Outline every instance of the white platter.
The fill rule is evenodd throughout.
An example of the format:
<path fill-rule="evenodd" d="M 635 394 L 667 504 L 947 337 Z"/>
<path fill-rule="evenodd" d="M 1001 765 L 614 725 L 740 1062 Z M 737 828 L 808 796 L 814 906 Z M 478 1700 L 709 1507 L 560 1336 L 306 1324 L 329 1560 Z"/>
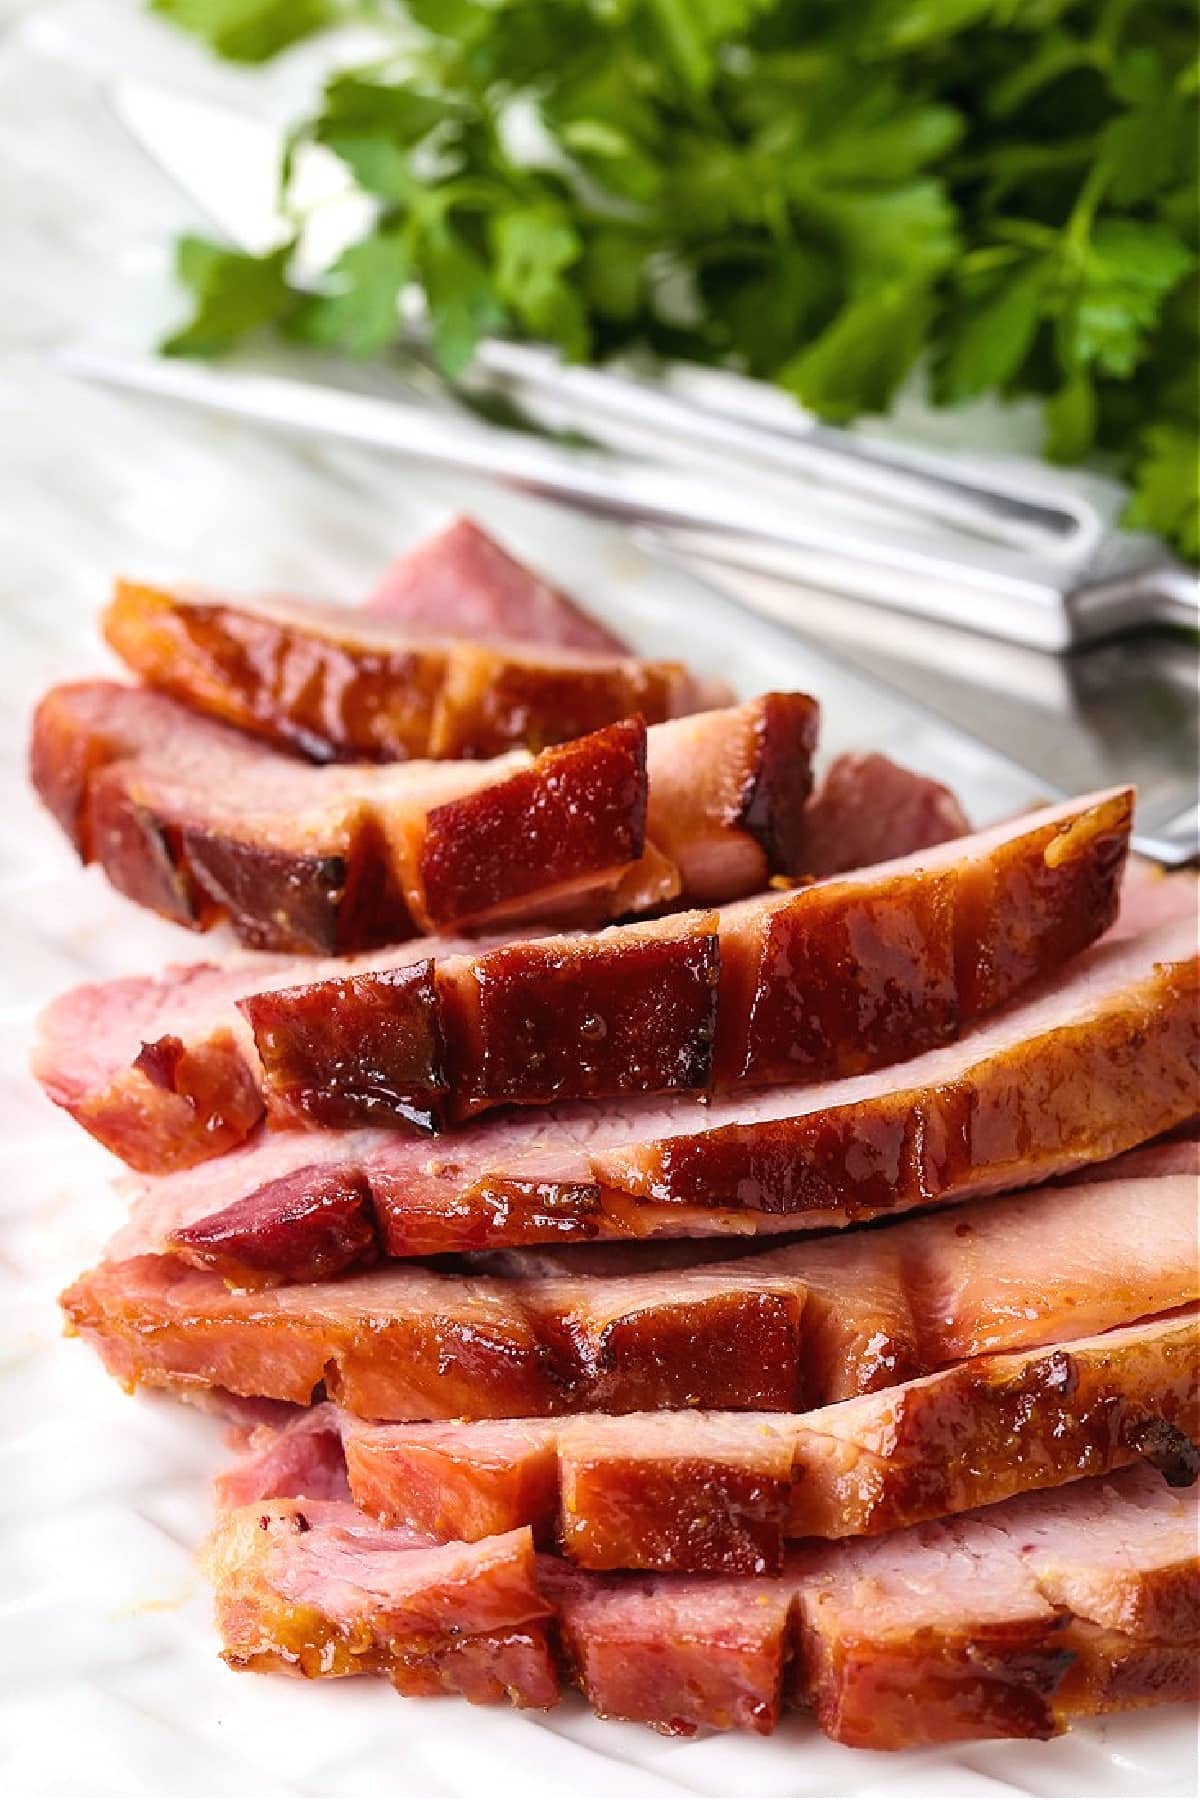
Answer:
<path fill-rule="evenodd" d="M 209 1522 L 207 1483 L 222 1457 L 217 1426 L 184 1408 L 122 1396 L 82 1346 L 62 1340 L 54 1295 L 98 1250 L 121 1210 L 108 1185 L 117 1165 L 44 1101 L 24 1071 L 36 1010 L 69 983 L 223 952 L 221 941 L 196 939 L 135 911 L 78 868 L 27 792 L 22 768 L 29 706 L 48 682 L 102 666 L 93 619 L 114 570 L 355 598 L 396 551 L 459 508 L 471 509 L 651 651 L 680 653 L 751 692 L 770 686 L 810 686 L 826 703 L 825 747 L 876 744 L 954 782 L 980 823 L 1034 798 L 1023 778 L 705 590 L 648 562 L 620 538 L 517 501 L 444 486 L 343 451 L 318 453 L 164 407 L 77 389 L 47 366 L 43 350 L 95 318 L 130 315 L 144 340 L 163 241 L 181 221 L 179 202 L 142 164 L 103 110 L 95 80 L 136 53 L 144 72 L 212 88 L 208 66 L 186 45 L 140 20 L 133 4 L 0 5 L 0 162 L 7 172 L 0 308 L 8 338 L 0 359 L 0 944 L 0 1791 L 7 1795 L 155 1796 L 256 1795 L 421 1796 L 834 1796 L 1189 1795 L 1197 1788 L 1193 1723 L 1182 1708 L 1109 1721 L 1048 1745 L 983 1744 L 891 1759 L 843 1750 L 794 1720 L 770 1740 L 709 1737 L 680 1742 L 594 1719 L 574 1700 L 546 1718 L 399 1699 L 381 1683 L 304 1684 L 234 1675 L 221 1666 L 193 1553 Z"/>

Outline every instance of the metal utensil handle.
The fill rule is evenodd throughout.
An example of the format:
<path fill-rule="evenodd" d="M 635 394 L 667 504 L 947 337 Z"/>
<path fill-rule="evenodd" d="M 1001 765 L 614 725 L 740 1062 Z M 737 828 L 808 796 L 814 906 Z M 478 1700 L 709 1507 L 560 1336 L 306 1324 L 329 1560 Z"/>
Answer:
<path fill-rule="evenodd" d="M 931 462 L 860 441 L 854 434 L 818 424 L 793 433 L 719 411 L 617 373 L 565 364 L 541 347 L 488 338 L 478 346 L 473 364 L 489 375 L 569 401 L 580 409 L 585 429 L 590 419 L 602 439 L 605 418 L 655 431 L 658 457 L 688 467 L 698 447 L 726 458 L 744 473 L 749 462 L 802 480 L 817 477 L 845 491 L 1027 549 L 1071 540 L 1095 527 L 1090 508 L 1061 505 L 1001 484 L 985 485 L 931 466 Z"/>
<path fill-rule="evenodd" d="M 1152 584 L 1151 601 L 1154 620 L 1159 623 L 1200 631 L 1200 580 L 1195 573 L 1182 567 L 1163 566 L 1152 570 L 1150 578 Z"/>
<path fill-rule="evenodd" d="M 881 543 L 864 546 L 858 536 L 812 512 L 803 515 L 761 505 L 736 487 L 707 485 L 678 469 L 570 450 L 528 434 L 479 425 L 476 421 L 298 379 L 174 360 L 133 357 L 78 347 L 59 352 L 57 360 L 69 372 L 275 426 L 377 448 L 568 503 L 595 514 L 634 523 L 732 536 L 861 563 L 867 551 L 882 567 L 922 579 L 945 575 L 946 558 L 911 544 Z M 992 592 L 1011 593 L 1014 603 L 1029 603 L 1029 583 L 997 572 L 989 577 Z"/>

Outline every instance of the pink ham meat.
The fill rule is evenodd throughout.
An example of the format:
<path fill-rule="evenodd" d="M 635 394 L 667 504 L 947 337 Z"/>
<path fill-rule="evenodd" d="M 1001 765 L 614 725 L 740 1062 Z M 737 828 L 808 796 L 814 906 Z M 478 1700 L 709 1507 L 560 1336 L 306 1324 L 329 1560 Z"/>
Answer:
<path fill-rule="evenodd" d="M 634 1092 L 699 1090 L 848 1073 L 929 1048 L 1099 936 L 1115 915 L 1130 806 L 1127 792 L 1069 804 L 845 880 L 737 904 L 716 915 L 678 915 L 655 924 L 615 927 L 597 936 L 508 941 L 462 955 L 462 946 L 426 944 L 427 966 L 412 949 L 345 963 L 274 965 L 257 992 L 252 969 L 169 971 L 167 977 L 86 986 L 59 999 L 43 1018 L 34 1069 L 52 1097 L 133 1166 L 148 1171 L 189 1166 L 243 1139 L 266 1108 L 272 1125 L 345 1127 L 368 1122 L 436 1127 L 499 1105 L 614 1098 Z"/>
<path fill-rule="evenodd" d="M 242 941 L 265 950 L 339 952 L 470 924 L 542 918 L 592 924 L 677 900 L 733 899 L 762 886 L 772 871 L 789 874 L 795 827 L 778 809 L 804 810 L 817 705 L 803 695 L 776 695 L 651 730 L 633 719 L 531 758 L 521 751 L 488 763 L 430 763 L 313 769 L 148 692 L 96 681 L 52 690 L 36 710 L 30 756 L 33 784 L 85 861 L 96 861 L 125 895 L 195 930 L 227 916 Z"/>
<path fill-rule="evenodd" d="M 556 1703 L 558 1685 L 546 1634 L 549 1606 L 538 1589 L 532 1541 L 525 1530 L 472 1545 L 433 1542 L 419 1534 L 380 1530 L 347 1501 L 264 1499 L 227 1516 L 207 1547 L 204 1564 L 217 1593 L 217 1621 L 231 1667 L 315 1677 L 384 1673 L 403 1694 L 457 1693 L 480 1704 L 509 1698 L 518 1706 L 547 1707 Z"/>
<path fill-rule="evenodd" d="M 805 812 L 805 871 L 813 876 L 831 876 L 905 855 L 910 847 L 924 847 L 962 836 L 970 828 L 957 798 L 949 789 L 927 778 L 918 777 L 876 752 L 851 752 L 835 759 Z"/>
<path fill-rule="evenodd" d="M 370 762 L 493 757 L 515 747 L 537 752 L 639 713 L 650 724 L 732 700 L 731 691 L 695 682 L 682 664 L 515 642 L 484 643 L 447 635 L 445 626 L 421 636 L 387 618 L 293 600 L 240 603 L 206 593 L 164 589 L 120 580 L 103 619 L 104 634 L 113 650 L 150 686 L 207 715 L 318 762 Z"/>
<path fill-rule="evenodd" d="M 1198 1515 L 1196 1492 L 1172 1493 L 1149 1471 L 1131 1471 L 1104 1481 L 1078 1483 L 1052 1494 L 1023 1497 L 967 1517 L 862 1544 L 802 1554 L 788 1571 L 798 1602 L 795 1694 L 813 1709 L 821 1729 L 840 1742 L 881 1750 L 980 1737 L 1050 1737 L 1064 1730 L 1071 1719 L 1194 1697 L 1197 1683 Z"/>
<path fill-rule="evenodd" d="M 674 1095 L 670 1101 L 560 1107 L 477 1124 L 437 1151 L 387 1130 L 270 1136 L 223 1160 L 221 1167 L 146 1179 L 138 1188 L 125 1254 L 171 1252 L 237 1277 L 239 1252 L 243 1279 L 294 1278 L 304 1254 L 292 1222 L 332 1184 L 354 1194 L 384 1253 L 396 1257 L 623 1237 L 736 1236 L 849 1224 L 909 1208 L 1046 1180 L 1119 1153 L 1194 1117 L 1200 1052 L 1195 935 L 1190 923 L 1099 946 L 1077 959 L 1068 978 L 1053 977 L 952 1044 L 882 1071 L 833 1083 L 783 1087 L 709 1102 Z M 282 1228 L 287 1261 L 273 1262 L 275 1238 Z"/>
<path fill-rule="evenodd" d="M 236 1292 L 214 1273 L 163 1255 L 139 1254 L 134 1230 L 62 1297 L 69 1324 L 89 1341 L 122 1383 L 189 1391 L 215 1388 L 304 1405 L 322 1388 L 356 1416 L 377 1420 L 526 1419 L 581 1412 L 624 1413 L 681 1407 L 794 1412 L 890 1387 L 967 1358 L 1092 1335 L 1200 1300 L 1194 1175 L 1178 1173 L 1153 1179 L 1120 1178 L 1041 1189 L 902 1221 L 882 1229 L 805 1241 L 727 1261 L 687 1266 L 676 1247 L 624 1245 L 617 1271 L 597 1270 L 587 1249 L 541 1255 L 535 1273 L 463 1276 L 403 1264 L 323 1283 Z"/>
<path fill-rule="evenodd" d="M 630 646 L 557 588 L 513 557 L 474 520 L 462 516 L 390 565 L 367 602 L 365 611 L 395 621 L 413 632 L 453 635 L 482 642 L 523 642 L 612 656 L 626 654 Z"/>
<path fill-rule="evenodd" d="M 550 1705 L 556 1685 L 554 1665 L 538 1655 L 550 1615 L 562 1670 L 599 1713 L 687 1735 L 702 1727 L 771 1732 L 784 1706 L 810 1708 L 826 1734 L 849 1745 L 895 1749 L 979 1736 L 1049 1738 L 1078 1717 L 1192 1697 L 1196 1686 L 1197 1530 L 1196 1495 L 1173 1492 L 1148 1470 L 1136 1469 L 860 1543 L 814 1546 L 793 1555 L 777 1577 L 597 1575 L 542 1556 L 528 1581 L 524 1533 L 432 1550 L 410 1533 L 379 1527 L 343 1502 L 261 1498 L 223 1517 L 206 1550 L 225 1655 L 231 1666 L 327 1675 L 376 1670 L 407 1692 L 453 1691 L 492 1701 L 507 1688 L 518 1705 Z M 417 1637 L 423 1685 L 404 1685 Z M 442 1625 L 452 1593 L 458 1634 Z"/>
<path fill-rule="evenodd" d="M 251 1029 L 237 1006 L 244 995 L 294 985 L 298 965 L 291 958 L 262 958 L 225 968 L 207 964 L 167 968 L 161 976 L 132 976 L 81 985 L 61 996 L 41 1015 L 31 1068 L 50 1098 L 131 1167 L 149 1173 L 187 1168 L 241 1145 L 264 1116 L 263 1075 Z M 439 1056 L 437 1012 L 428 977 L 429 940 L 416 940 L 389 952 L 299 965 L 326 980 L 350 984 L 364 964 L 376 980 L 389 979 L 408 993 L 409 1005 L 389 1039 L 394 1116 L 428 1129 L 439 1092 L 429 1081 Z M 467 940 L 438 940 L 437 951 L 454 955 L 468 950 Z"/>
<path fill-rule="evenodd" d="M 542 1543 L 557 1543 L 572 1561 L 589 1568 L 763 1573 L 781 1567 L 786 1539 L 867 1536 L 1111 1470 L 1143 1455 L 1174 1485 L 1189 1485 L 1200 1472 L 1200 1344 L 1195 1310 L 1097 1336 L 963 1362 L 928 1377 L 800 1415 L 679 1411 L 621 1416 L 583 1415 L 558 1424 L 536 1420 L 389 1425 L 339 1419 L 352 1496 L 373 1518 L 442 1536 L 472 1539 L 529 1525 Z"/>

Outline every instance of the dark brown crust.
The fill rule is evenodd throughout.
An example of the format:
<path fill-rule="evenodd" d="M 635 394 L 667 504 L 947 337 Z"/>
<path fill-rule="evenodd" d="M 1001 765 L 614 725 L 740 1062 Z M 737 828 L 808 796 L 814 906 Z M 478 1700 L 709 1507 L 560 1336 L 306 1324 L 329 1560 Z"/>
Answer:
<path fill-rule="evenodd" d="M 232 1291 L 213 1274 L 162 1256 L 100 1267 L 80 1279 L 61 1299 L 72 1327 L 91 1341 L 115 1377 L 131 1386 L 207 1385 L 306 1405 L 321 1383 L 350 1411 L 363 1418 L 541 1417 L 576 1410 L 670 1409 L 697 1404 L 761 1410 L 793 1409 L 801 1377 L 803 1288 L 799 1281 L 746 1280 L 727 1274 L 691 1283 L 685 1298 L 662 1292 L 662 1282 L 637 1283 L 599 1300 L 568 1287 L 529 1295 L 506 1292 L 503 1283 L 432 1283 L 423 1271 L 407 1305 L 394 1293 L 385 1304 L 347 1305 L 335 1286 L 304 1290 Z"/>
<path fill-rule="evenodd" d="M 95 772 L 85 793 L 80 838 L 85 861 L 99 863 L 112 885 L 128 899 L 190 930 L 209 930 L 221 916 L 220 904 L 192 867 L 184 849 L 185 830 L 174 821 L 168 820 L 143 795 L 135 773 L 125 761 L 101 765 L 97 752 L 92 759 Z M 307 906 L 310 881 L 307 876 L 297 884 Z M 290 929 L 282 947 L 293 947 Z"/>
<path fill-rule="evenodd" d="M 818 710 L 803 696 L 785 693 L 766 694 L 756 727 L 756 753 L 743 788 L 736 822 L 761 844 L 770 873 L 795 877 L 805 874 L 804 807 L 812 791 L 811 757 L 815 752 L 819 728 Z"/>
<path fill-rule="evenodd" d="M 781 1569 L 787 1539 L 871 1536 L 1120 1468 L 1139 1455 L 1137 1441 L 1150 1421 L 1183 1446 L 1200 1439 L 1200 1374 L 1195 1314 L 1052 1349 L 978 1358 L 866 1400 L 770 1420 L 709 1412 L 675 1417 L 576 1418 L 558 1426 L 516 1421 L 497 1441 L 495 1425 L 420 1426 L 342 1425 L 352 1492 L 359 1505 L 390 1523 L 466 1539 L 528 1524 L 543 1542 L 551 1524 L 565 1553 L 583 1568 L 760 1574 Z"/>
<path fill-rule="evenodd" d="M 831 882 L 794 898 L 678 924 L 689 942 L 648 941 L 637 927 L 587 943 L 553 940 L 485 952 L 473 965 L 439 976 L 450 1097 L 443 1123 L 492 1105 L 757 1084 L 850 1075 L 913 1055 L 951 1038 L 985 1005 L 992 1008 L 1099 937 L 1115 917 L 1132 797 L 1122 794 L 946 867 L 887 875 L 878 882 Z M 383 1072 L 390 1061 L 387 1033 L 409 1042 L 398 1008 L 404 997 L 382 976 L 379 1009 L 353 1006 L 336 980 L 272 994 L 262 1004 L 273 1025 L 269 1036 L 257 1028 L 257 999 L 241 1004 L 255 1028 L 269 1110 L 275 1122 L 330 1124 L 385 1122 L 386 1074 L 368 1086 L 362 1108 L 350 1106 L 342 1068 L 362 1058 Z M 706 1004 L 703 980 L 720 965 L 719 1007 Z M 717 929 L 714 939 L 692 977 L 697 932 Z M 401 1095 L 411 1075 L 405 1064 L 395 1082 Z M 322 1020 L 318 1043 L 311 1042 L 312 1017 Z M 355 990 L 365 996 L 373 979 L 365 974 Z M 402 1105 L 391 1113 L 393 1123 L 410 1117 Z"/>
<path fill-rule="evenodd" d="M 379 1253 L 374 1216 L 365 1182 L 322 1171 L 300 1171 L 295 1178 L 283 1177 L 250 1197 L 168 1235 L 165 1248 L 185 1262 L 250 1287 L 279 1282 L 314 1282 L 373 1265 Z"/>
<path fill-rule="evenodd" d="M 505 782 L 432 808 L 427 816 L 418 863 L 420 884 L 429 927 L 443 930 L 463 922 L 475 923 L 513 911 L 513 903 L 527 896 L 569 892 L 585 876 L 617 872 L 640 857 L 644 848 L 647 792 L 645 725 L 628 719 L 574 743 L 545 751 L 530 769 L 511 775 Z"/>
<path fill-rule="evenodd" d="M 970 1623 L 960 1630 L 931 1633 L 923 1644 L 848 1638 L 829 1630 L 800 1629 L 795 1701 L 812 1708 L 822 1732 L 844 1745 L 881 1750 L 973 1738 L 1049 1739 L 1061 1730 L 1052 1701 L 1076 1660 L 1062 1621 L 1041 1617 L 986 1629 Z M 1143 1652 L 1144 1647 L 1122 1643 L 1121 1654 Z"/>
<path fill-rule="evenodd" d="M 646 1422 L 637 1448 L 638 1419 L 604 1424 L 597 1448 L 588 1448 L 587 1427 L 574 1424 L 563 1433 L 560 1453 L 562 1547 L 582 1566 L 716 1572 L 773 1570 L 782 1565 L 785 1538 L 873 1535 L 1121 1467 L 1134 1458 L 1132 1440 L 1150 1419 L 1172 1427 L 1188 1443 L 1200 1437 L 1200 1379 L 1195 1318 L 1141 1338 L 1120 1332 L 1115 1342 L 972 1360 L 935 1377 L 879 1395 L 869 1416 L 843 1436 L 846 1407 L 805 1415 L 802 1427 L 780 1420 L 778 1437 L 756 1429 L 749 1421 L 727 1420 L 721 1456 L 687 1455 L 686 1435 L 670 1440 L 675 1454 L 655 1453 L 653 1426 Z"/>
<path fill-rule="evenodd" d="M 719 948 L 712 915 L 698 915 L 665 932 L 634 927 L 596 937 L 519 942 L 446 964 L 426 963 L 253 995 L 238 1003 L 253 1029 L 272 1123 L 283 1125 L 413 1124 L 429 1131 L 498 1103 L 543 1104 L 562 1099 L 603 1099 L 638 1092 L 699 1090 L 708 1085 L 715 1026 Z"/>
<path fill-rule="evenodd" d="M 1128 789 L 1097 808 L 1042 836 L 1041 855 L 1033 854 L 1033 845 L 1009 840 L 997 856 L 966 869 L 956 898 L 954 939 L 955 979 L 960 1004 L 969 1017 L 990 1011 L 1035 980 L 1064 963 L 1109 926 L 1117 916 L 1133 818 L 1133 791 Z"/>
<path fill-rule="evenodd" d="M 792 1413 L 909 1380 L 984 1348 L 1014 1350 L 1046 1335 L 1073 1337 L 1108 1330 L 1198 1300 L 1191 1179 L 1181 1174 L 1161 1190 L 1100 1184 L 1094 1200 L 1080 1189 L 977 1204 L 948 1217 L 904 1220 L 882 1232 L 849 1241 L 844 1272 L 838 1243 L 802 1245 L 724 1263 L 613 1275 L 443 1277 L 419 1268 L 389 1269 L 384 1277 L 261 1293 L 232 1293 L 217 1279 L 158 1255 L 99 1265 L 62 1296 L 69 1319 L 95 1346 L 114 1375 L 131 1386 L 195 1383 L 304 1405 L 324 1379 L 353 1414 L 381 1420 L 526 1417 L 695 1407 Z M 1015 1266 L 1026 1270 L 1015 1309 L 992 1291 L 999 1239 L 980 1247 L 973 1229 L 998 1207 Z M 1075 1284 L 1037 1274 L 1045 1258 L 1086 1257 L 1093 1236 L 1110 1245 L 1112 1257 Z M 931 1325 L 923 1286 L 926 1264 L 958 1302 Z M 1155 1206 L 1170 1253 L 1140 1254 L 1145 1216 Z"/>
<path fill-rule="evenodd" d="M 601 1237 L 671 1235 L 685 1229 L 729 1233 L 734 1218 L 754 1231 L 757 1213 L 805 1225 L 852 1223 L 963 1196 L 1031 1183 L 1114 1156 L 1193 1117 L 1200 1050 L 1197 998 L 1200 975 L 1194 960 L 1163 965 L 1127 986 L 1095 1014 L 1031 1037 L 966 1067 L 961 1077 L 746 1124 L 732 1124 L 607 1149 L 563 1144 L 561 1178 L 548 1167 L 535 1179 L 505 1172 L 500 1149 L 486 1172 L 471 1164 L 443 1164 L 400 1182 L 375 1184 L 386 1254 L 402 1257 Z"/>
<path fill-rule="evenodd" d="M 418 931 L 494 915 L 538 913 L 557 897 L 606 890 L 642 855 L 646 812 L 645 726 L 632 719 L 566 745 L 455 800 L 424 810 L 418 796 L 398 807 L 373 799 L 369 788 L 357 804 L 323 784 L 341 771 L 302 770 L 225 728 L 181 716 L 170 701 L 103 682 L 51 690 L 35 714 L 31 756 L 33 782 L 86 861 L 98 861 L 118 891 L 190 929 L 206 929 L 225 915 L 242 941 L 259 949 L 332 954 L 399 941 Z M 170 747 L 155 744 L 154 726 L 161 739 L 172 725 L 184 734 L 193 758 L 210 754 L 219 767 L 213 779 L 230 790 L 227 807 L 196 817 L 195 788 L 172 786 Z M 285 772 L 289 799 L 274 821 L 275 836 L 264 832 L 252 804 L 243 821 L 237 814 L 240 793 L 265 777 L 269 789 L 277 770 Z"/>
<path fill-rule="evenodd" d="M 185 1046 L 193 1114 L 185 1122 L 177 1105 L 164 1117 L 160 1163 L 154 1160 L 147 1089 L 122 1077 L 77 1102 L 69 1000 L 58 1002 L 55 1042 L 41 1062 L 42 1081 L 86 1124 L 95 1115 L 104 1142 L 122 1154 L 120 1107 L 130 1105 L 130 1162 L 138 1168 L 181 1167 L 232 1146 L 234 1119 L 261 1117 L 260 1081 L 273 1124 L 292 1127 L 391 1124 L 438 1130 L 491 1106 L 759 1084 L 853 1074 L 946 1041 L 974 1015 L 966 997 L 992 1005 L 1102 932 L 1116 907 L 1128 798 L 1119 794 L 1048 826 L 1031 821 L 1014 839 L 963 853 L 950 867 L 893 871 L 877 880 L 840 881 L 710 914 L 676 916 L 653 927 L 617 927 L 599 936 L 528 941 L 401 972 L 385 969 L 280 988 L 238 1002 L 254 1030 L 260 1063 L 245 1061 L 217 1031 Z M 1004 881 L 1010 904 L 981 910 L 979 891 L 995 894 Z M 147 992 L 156 1011 L 171 995 L 163 983 Z M 1047 897 L 1047 856 L 1052 858 L 1056 900 Z M 229 1089 L 239 1081 L 246 1095 L 229 1105 Z M 214 1112 L 203 1111 L 206 1085 Z"/>
<path fill-rule="evenodd" d="M 563 1099 L 606 1099 L 629 1093 L 702 1090 L 708 1086 L 716 1024 L 720 955 L 714 917 L 706 915 L 670 934 L 640 934 L 637 929 L 578 943 L 551 940 L 502 947 L 478 958 L 463 979 L 439 983 L 448 1041 L 453 1115 L 461 1118 L 500 1102 L 547 1103 Z"/>
<path fill-rule="evenodd" d="M 685 1452 L 674 1458 L 590 1458 L 585 1452 L 560 1460 L 560 1539 L 563 1552 L 581 1567 L 598 1570 L 634 1569 L 763 1574 L 781 1569 L 784 1560 L 790 1480 L 788 1447 L 767 1442 L 747 1461 L 692 1458 Z"/>
<path fill-rule="evenodd" d="M 488 758 L 513 748 L 541 749 L 588 734 L 637 712 L 653 723 L 689 710 L 691 688 L 682 664 L 562 653 L 531 646 L 478 645 L 459 639 L 422 642 L 377 616 L 367 621 L 318 617 L 298 607 L 291 616 L 217 601 L 191 601 L 168 591 L 119 580 L 102 624 L 110 645 L 145 682 L 196 709 L 317 761 L 390 761 L 420 758 Z"/>
<path fill-rule="evenodd" d="M 813 1708 L 821 1730 L 842 1744 L 876 1750 L 895 1750 L 976 1738 L 1049 1739 L 1067 1730 L 1074 1718 L 1194 1699 L 1200 1665 L 1194 1643 L 1162 1644 L 1066 1618 L 1035 1619 L 985 1631 L 975 1627 L 930 1634 L 923 1643 L 856 1641 L 803 1632 L 797 1669 L 803 1671 L 795 1699 Z"/>
<path fill-rule="evenodd" d="M 253 995 L 238 1003 L 252 1028 L 269 1089 L 272 1121 L 277 1124 L 311 1123 L 333 1128 L 367 1122 L 408 1123 L 428 1132 L 438 1124 L 447 1087 L 442 1020 L 432 958 L 406 966 Z"/>
<path fill-rule="evenodd" d="M 982 1062 L 958 1080 L 789 1119 L 726 1127 L 591 1156 L 591 1167 L 601 1187 L 642 1202 L 783 1214 L 841 1213 L 861 1219 L 1004 1183 L 1018 1170 L 1022 1181 L 1111 1155 L 1180 1124 L 1193 1115 L 1200 1060 L 1196 1010 L 1198 971 L 1194 963 L 1161 966 L 1101 1016 L 1061 1027 Z M 1138 1122 L 1132 1139 L 1129 1135 L 1131 1094 L 1138 1094 Z M 487 1182 L 490 1199 L 503 1191 L 499 1179 Z"/>
<path fill-rule="evenodd" d="M 186 1044 L 171 1034 L 144 1044 L 134 1063 L 105 1090 L 65 1104 L 81 1125 L 136 1170 L 165 1172 L 186 1168 L 237 1147 L 263 1118 L 264 1106 L 259 1087 L 241 1049 L 230 1030 L 220 1026 L 200 1041 Z"/>

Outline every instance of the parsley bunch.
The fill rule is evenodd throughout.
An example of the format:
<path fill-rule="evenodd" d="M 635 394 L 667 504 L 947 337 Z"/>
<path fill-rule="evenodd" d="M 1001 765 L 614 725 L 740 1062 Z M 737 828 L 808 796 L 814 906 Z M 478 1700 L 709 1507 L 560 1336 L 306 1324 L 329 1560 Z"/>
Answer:
<path fill-rule="evenodd" d="M 1200 556 L 1197 156 L 1200 61 L 1190 0 L 654 0 L 150 0 L 229 59 L 258 62 L 327 27 L 367 17 L 391 49 L 371 66 L 337 73 L 291 140 L 327 145 L 379 205 L 373 228 L 338 259 L 316 296 L 289 283 L 290 246 L 257 259 L 190 237 L 179 245 L 179 273 L 195 299 L 192 321 L 164 346 L 170 353 L 210 354 L 265 326 L 368 357 L 395 336 L 399 291 L 411 281 L 423 289 L 443 371 L 461 373 L 480 335 L 503 330 L 554 342 L 571 358 L 599 358 L 637 341 L 671 356 L 721 362 L 779 383 L 824 418 L 842 421 L 884 408 L 918 357 L 925 357 L 935 400 L 948 405 L 989 391 L 1045 397 L 1048 455 L 1071 462 L 1099 453 L 1133 484 L 1130 518 Z"/>

